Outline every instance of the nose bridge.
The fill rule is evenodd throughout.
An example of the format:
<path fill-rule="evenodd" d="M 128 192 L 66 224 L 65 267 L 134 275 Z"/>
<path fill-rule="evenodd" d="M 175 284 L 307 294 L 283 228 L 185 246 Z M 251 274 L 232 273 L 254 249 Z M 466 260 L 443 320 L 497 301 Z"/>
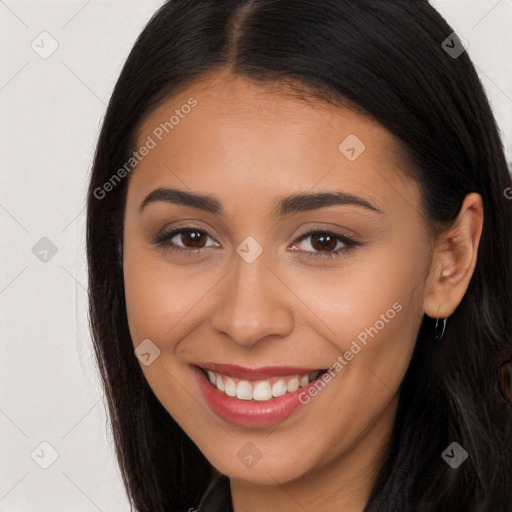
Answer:
<path fill-rule="evenodd" d="M 248 346 L 255 344 L 258 340 L 271 335 L 286 336 L 293 328 L 293 317 L 291 308 L 287 307 L 282 283 L 273 274 L 269 267 L 270 251 L 263 251 L 254 259 L 246 257 L 255 248 L 250 245 L 240 244 L 234 257 L 233 268 L 228 274 L 218 300 L 219 304 L 212 318 L 213 327 L 229 336 L 238 344 Z"/>

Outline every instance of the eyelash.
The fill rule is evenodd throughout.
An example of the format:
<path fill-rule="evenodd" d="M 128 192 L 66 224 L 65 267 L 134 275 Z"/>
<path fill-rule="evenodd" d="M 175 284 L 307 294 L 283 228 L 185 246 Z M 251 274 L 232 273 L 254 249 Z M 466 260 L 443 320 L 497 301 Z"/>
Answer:
<path fill-rule="evenodd" d="M 340 249 L 326 253 L 317 252 L 301 251 L 312 257 L 327 258 L 335 258 L 340 257 L 350 250 L 363 244 L 349 236 L 329 230 L 325 230 L 313 229 L 301 235 L 294 243 L 300 242 L 312 235 L 317 234 L 329 235 L 342 242 L 345 246 Z M 212 239 L 215 239 L 205 230 L 191 226 L 189 227 L 181 227 L 174 229 L 167 233 L 163 233 L 153 240 L 154 244 L 176 253 L 182 254 L 186 253 L 191 254 L 197 254 L 205 248 L 188 249 L 184 249 L 172 243 L 171 239 L 177 235 L 187 231 L 196 231 L 201 233 Z"/>

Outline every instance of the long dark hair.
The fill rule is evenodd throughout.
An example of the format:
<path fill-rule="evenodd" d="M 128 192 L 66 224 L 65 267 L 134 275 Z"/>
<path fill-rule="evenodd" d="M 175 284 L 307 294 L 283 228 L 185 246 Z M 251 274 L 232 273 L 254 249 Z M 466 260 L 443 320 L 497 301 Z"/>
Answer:
<path fill-rule="evenodd" d="M 183 511 L 195 506 L 215 470 L 159 402 L 146 382 L 134 353 L 127 322 L 121 257 L 125 200 L 129 176 L 115 181 L 107 194 L 98 192 L 133 155 L 138 127 L 154 108 L 208 72 L 224 68 L 260 84 L 291 84 L 334 105 L 347 106 L 374 118 L 396 136 L 403 148 L 404 169 L 421 185 L 424 214 L 430 227 L 449 226 L 457 216 L 466 193 L 478 192 L 484 200 L 484 224 L 476 267 L 463 300 L 448 321 L 443 339 L 433 344 L 433 320 L 424 316 L 408 371 L 401 387 L 397 415 L 388 454 L 364 512 L 442 511 L 489 512 L 512 510 L 512 406 L 499 395 L 496 367 L 512 356 L 512 203 L 503 193 L 512 186 L 499 133 L 487 97 L 466 51 L 456 58 L 443 43 L 454 31 L 426 0 L 170 0 L 156 12 L 136 41 L 114 89 L 99 138 L 90 180 L 87 211 L 87 246 L 91 332 L 106 397 L 117 456 L 130 503 L 140 512 Z M 454 441 L 468 452 L 468 459 L 455 470 L 440 455 Z"/>

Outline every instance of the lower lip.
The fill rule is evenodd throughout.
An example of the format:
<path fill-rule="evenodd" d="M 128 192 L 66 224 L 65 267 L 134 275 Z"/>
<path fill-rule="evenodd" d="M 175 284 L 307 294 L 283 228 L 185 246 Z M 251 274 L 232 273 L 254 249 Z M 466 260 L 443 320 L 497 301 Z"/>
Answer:
<path fill-rule="evenodd" d="M 300 388 L 294 392 L 266 401 L 247 401 L 238 399 L 227 395 L 219 390 L 211 384 L 207 376 L 197 366 L 192 366 L 196 378 L 201 392 L 215 414 L 232 423 L 240 426 L 253 428 L 273 426 L 281 422 L 293 413 L 302 404 L 299 399 L 299 394 L 303 392 L 308 392 L 308 388 L 313 386 L 315 381 L 302 388 Z"/>

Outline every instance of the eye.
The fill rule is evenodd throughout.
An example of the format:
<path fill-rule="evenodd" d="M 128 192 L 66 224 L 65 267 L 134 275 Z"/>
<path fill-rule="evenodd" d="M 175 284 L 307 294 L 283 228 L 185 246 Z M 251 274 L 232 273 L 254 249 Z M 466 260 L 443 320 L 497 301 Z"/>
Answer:
<path fill-rule="evenodd" d="M 155 244 L 178 253 L 195 253 L 199 252 L 203 249 L 209 247 L 204 245 L 208 238 L 214 239 L 205 231 L 194 227 L 182 227 L 160 235 L 152 242 Z M 219 246 L 218 242 L 215 241 L 214 246 Z M 180 243 L 184 245 L 179 246 Z"/>
<path fill-rule="evenodd" d="M 296 242 L 301 242 L 308 239 L 312 240 L 306 244 L 306 250 L 304 251 L 313 257 L 338 257 L 342 255 L 353 248 L 361 245 L 362 244 L 350 236 L 331 231 L 317 230 L 311 230 L 301 236 Z M 337 250 L 333 250 L 338 246 Z"/>
<path fill-rule="evenodd" d="M 154 244 L 177 253 L 181 253 L 196 254 L 209 247 L 219 247 L 220 245 L 214 238 L 205 231 L 201 229 L 190 226 L 186 227 L 175 228 L 169 232 L 163 233 L 153 240 Z M 338 257 L 353 248 L 361 245 L 361 243 L 349 236 L 331 231 L 317 230 L 311 230 L 300 237 L 295 243 L 304 241 L 310 237 L 311 241 L 305 245 L 310 247 L 300 251 L 312 257 Z M 209 246 L 205 245 L 208 238 L 214 240 L 214 244 Z"/>

